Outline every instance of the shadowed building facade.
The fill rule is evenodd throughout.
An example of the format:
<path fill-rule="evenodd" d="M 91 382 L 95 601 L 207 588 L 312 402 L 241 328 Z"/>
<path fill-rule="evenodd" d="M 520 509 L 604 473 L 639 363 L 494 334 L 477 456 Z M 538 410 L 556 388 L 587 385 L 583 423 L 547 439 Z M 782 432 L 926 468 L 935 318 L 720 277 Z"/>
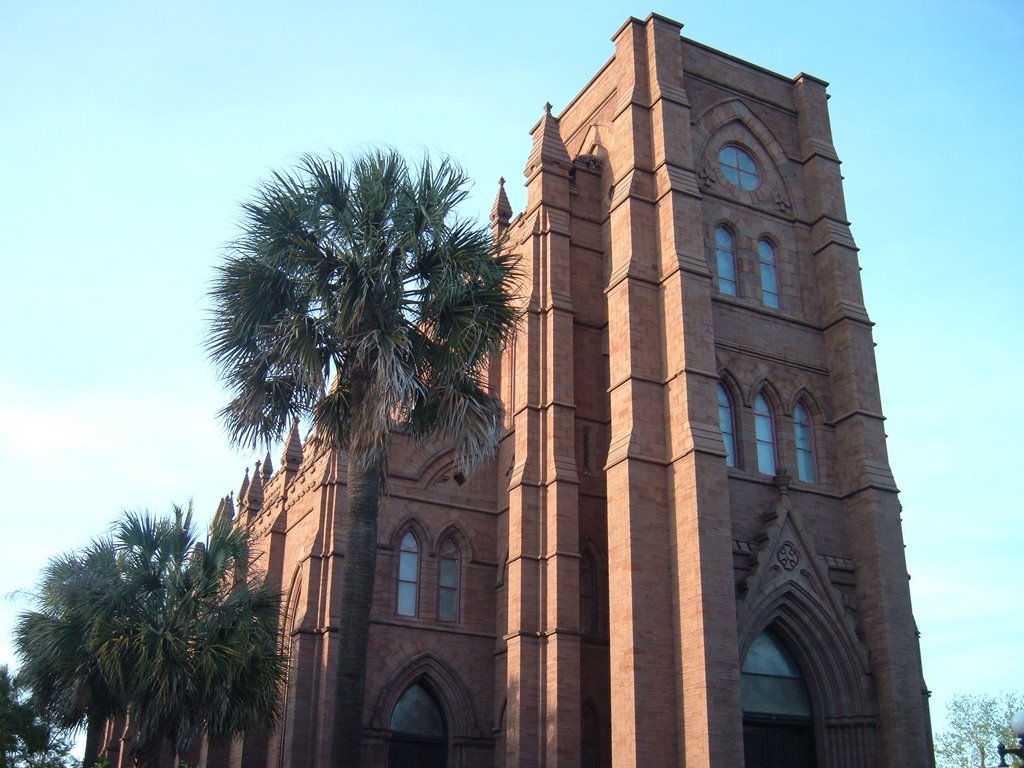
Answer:
<path fill-rule="evenodd" d="M 506 406 L 506 429 L 496 458 L 468 479 L 454 473 L 450 450 L 396 441 L 382 510 L 364 725 L 366 766 L 816 766 L 868 768 L 931 764 L 929 717 L 903 548 L 897 489 L 888 464 L 871 334 L 828 116 L 826 83 L 811 76 L 783 77 L 681 37 L 679 23 L 655 15 L 629 21 L 614 34 L 614 56 L 557 117 L 548 107 L 534 129 L 526 166 L 527 208 L 515 217 L 501 188 L 492 213 L 493 230 L 520 259 L 524 315 L 515 341 L 489 377 Z M 267 566 L 287 596 L 283 632 L 290 659 L 283 724 L 274 732 L 203 750 L 208 764 L 317 767 L 328 764 L 345 511 L 344 457 L 311 451 L 293 431 L 277 472 L 264 461 L 237 496 L 237 519 L 260 534 Z"/>

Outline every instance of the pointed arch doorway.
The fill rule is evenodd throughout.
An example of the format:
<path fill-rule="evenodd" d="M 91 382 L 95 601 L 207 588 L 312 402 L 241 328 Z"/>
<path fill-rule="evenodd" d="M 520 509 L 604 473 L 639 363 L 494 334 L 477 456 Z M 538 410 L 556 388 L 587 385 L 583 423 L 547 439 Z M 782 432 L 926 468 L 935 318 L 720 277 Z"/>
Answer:
<path fill-rule="evenodd" d="M 741 668 L 741 696 L 743 709 L 745 768 L 815 768 L 815 736 L 811 701 L 800 668 L 784 644 L 771 630 L 766 630 L 755 638 L 747 652 Z"/>
<path fill-rule="evenodd" d="M 447 724 L 442 710 L 432 692 L 419 681 L 409 686 L 396 703 L 390 719 L 391 736 L 388 745 L 388 768 L 447 768 Z"/>

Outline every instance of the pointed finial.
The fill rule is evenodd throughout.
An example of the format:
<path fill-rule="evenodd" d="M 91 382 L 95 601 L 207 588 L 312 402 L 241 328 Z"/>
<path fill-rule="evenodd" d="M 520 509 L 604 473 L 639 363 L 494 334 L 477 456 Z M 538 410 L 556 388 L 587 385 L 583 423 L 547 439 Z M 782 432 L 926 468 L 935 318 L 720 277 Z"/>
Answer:
<path fill-rule="evenodd" d="M 250 515 L 257 515 L 261 509 L 264 497 L 261 467 L 261 462 L 257 461 L 255 467 L 245 500 L 247 503 Z"/>
<path fill-rule="evenodd" d="M 571 163 L 567 150 L 560 134 L 558 119 L 552 115 L 552 106 L 549 101 L 544 108 L 544 114 L 532 130 L 533 144 L 526 166 L 525 174 L 528 178 L 532 178 L 534 170 L 540 165 L 548 164 L 565 168 L 569 168 Z"/>
<path fill-rule="evenodd" d="M 244 478 L 240 488 L 239 487 L 238 495 L 241 500 L 244 500 L 250 484 L 249 473 L 248 467 L 246 467 L 245 472 Z"/>
<path fill-rule="evenodd" d="M 293 420 L 281 459 L 282 467 L 288 471 L 296 471 L 301 464 L 303 459 L 303 454 L 302 443 L 299 435 L 298 420 Z"/>
<path fill-rule="evenodd" d="M 492 207 L 490 217 L 491 224 L 497 228 L 499 232 L 503 232 L 508 226 L 512 215 L 512 209 L 504 188 L 505 180 L 503 176 L 499 180 L 499 189 Z"/>
<path fill-rule="evenodd" d="M 235 509 L 233 501 L 233 492 L 224 499 L 224 513 L 229 520 L 233 520 L 235 516 Z"/>
<path fill-rule="evenodd" d="M 273 467 L 270 452 L 268 450 L 262 464 L 262 473 L 264 482 L 268 481 L 271 477 L 273 473 Z"/>

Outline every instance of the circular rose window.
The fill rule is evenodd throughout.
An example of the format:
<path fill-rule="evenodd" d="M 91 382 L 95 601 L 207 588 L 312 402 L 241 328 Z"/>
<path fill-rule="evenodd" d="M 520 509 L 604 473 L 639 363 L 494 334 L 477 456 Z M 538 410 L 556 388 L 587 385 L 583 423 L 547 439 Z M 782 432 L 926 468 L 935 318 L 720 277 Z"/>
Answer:
<path fill-rule="evenodd" d="M 726 145 L 719 152 L 719 162 L 723 173 L 728 181 L 734 186 L 745 191 L 752 191 L 760 184 L 760 175 L 756 163 L 749 153 L 735 145 Z"/>

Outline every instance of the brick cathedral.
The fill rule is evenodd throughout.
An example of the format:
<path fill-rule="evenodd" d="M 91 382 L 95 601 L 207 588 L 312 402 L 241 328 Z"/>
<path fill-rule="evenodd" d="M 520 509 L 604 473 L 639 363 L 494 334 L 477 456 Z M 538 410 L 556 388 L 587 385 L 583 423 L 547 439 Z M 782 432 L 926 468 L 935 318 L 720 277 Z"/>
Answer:
<path fill-rule="evenodd" d="M 454 472 L 451 451 L 395 442 L 388 495 L 382 509 L 364 724 L 366 766 L 708 766 L 870 768 L 931 765 L 929 713 L 908 584 L 896 486 L 888 464 L 872 340 L 828 117 L 826 83 L 805 73 L 789 79 L 680 36 L 681 24 L 654 15 L 628 21 L 614 34 L 614 56 L 558 116 L 548 107 L 534 128 L 526 165 L 527 209 L 515 216 L 501 188 L 491 214 L 492 227 L 520 259 L 525 311 L 516 342 L 493 367 L 490 381 L 506 405 L 506 428 L 496 459 L 468 479 Z M 231 749 L 233 765 L 303 768 L 327 765 L 345 509 L 344 457 L 311 451 L 293 432 L 276 473 L 265 461 L 238 496 L 238 518 L 261 535 L 269 567 L 287 596 L 284 633 L 290 660 L 283 721 L 273 734 L 252 734 Z"/>

